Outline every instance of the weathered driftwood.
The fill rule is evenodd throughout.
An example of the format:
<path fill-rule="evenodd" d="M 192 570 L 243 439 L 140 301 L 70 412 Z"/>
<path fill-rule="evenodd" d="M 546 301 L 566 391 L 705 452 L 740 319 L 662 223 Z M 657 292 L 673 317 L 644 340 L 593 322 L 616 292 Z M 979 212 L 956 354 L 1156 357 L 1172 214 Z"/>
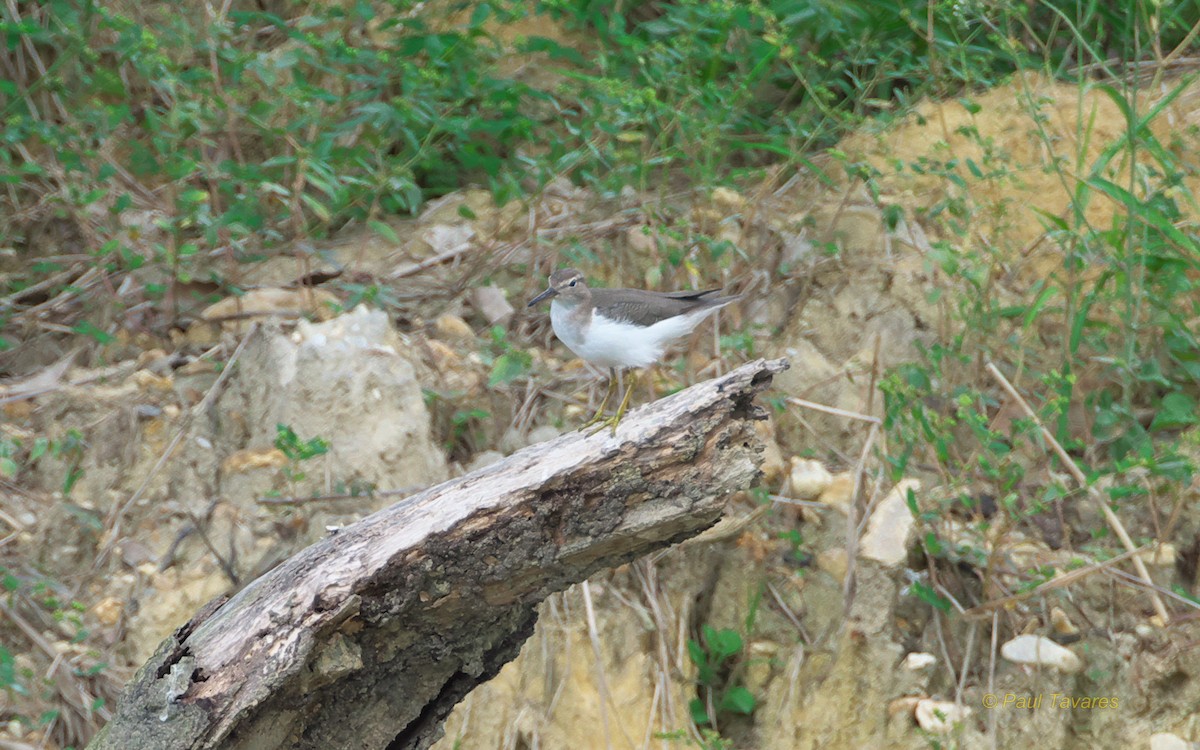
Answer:
<path fill-rule="evenodd" d="M 763 412 L 752 400 L 787 363 L 758 360 L 628 414 L 614 438 L 607 430 L 591 437 L 575 432 L 528 448 L 482 470 L 424 491 L 370 516 L 305 549 L 228 600 L 213 602 L 164 642 L 127 687 L 113 719 L 91 744 L 94 749 L 217 748 L 426 748 L 440 736 L 442 722 L 456 702 L 514 658 L 535 624 L 537 602 L 604 567 L 614 566 L 696 534 L 719 519 L 726 494 L 749 486 L 757 477 L 761 448 L 751 422 Z"/>

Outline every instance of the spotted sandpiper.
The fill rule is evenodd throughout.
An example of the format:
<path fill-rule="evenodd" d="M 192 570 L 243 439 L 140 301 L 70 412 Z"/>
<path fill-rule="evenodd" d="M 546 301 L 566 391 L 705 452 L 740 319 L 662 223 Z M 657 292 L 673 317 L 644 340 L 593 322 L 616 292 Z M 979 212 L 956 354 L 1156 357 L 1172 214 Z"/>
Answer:
<path fill-rule="evenodd" d="M 712 296 L 721 290 L 664 292 L 630 289 L 588 288 L 582 273 L 575 269 L 558 269 L 550 275 L 548 288 L 530 301 L 528 308 L 552 296 L 551 320 L 554 333 L 572 352 L 592 364 L 609 368 L 610 376 L 607 392 L 597 412 L 583 427 L 599 423 L 598 430 L 610 425 L 614 433 L 627 408 L 636 383 L 636 370 L 615 415 L 605 420 L 602 415 L 617 386 L 617 368 L 645 368 L 660 359 L 668 343 L 692 331 L 699 323 L 722 307 L 736 300 L 738 296 Z"/>

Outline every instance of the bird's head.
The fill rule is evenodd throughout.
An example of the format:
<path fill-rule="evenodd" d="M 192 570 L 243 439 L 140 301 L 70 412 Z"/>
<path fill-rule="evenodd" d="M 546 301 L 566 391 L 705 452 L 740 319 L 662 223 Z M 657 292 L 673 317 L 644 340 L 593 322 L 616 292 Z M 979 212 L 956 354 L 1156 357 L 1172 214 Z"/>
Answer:
<path fill-rule="evenodd" d="M 527 306 L 531 307 L 544 300 L 553 297 L 558 297 L 562 302 L 573 305 L 587 300 L 591 297 L 583 275 L 578 269 L 569 268 L 554 271 L 549 277 L 548 288 L 528 302 Z"/>

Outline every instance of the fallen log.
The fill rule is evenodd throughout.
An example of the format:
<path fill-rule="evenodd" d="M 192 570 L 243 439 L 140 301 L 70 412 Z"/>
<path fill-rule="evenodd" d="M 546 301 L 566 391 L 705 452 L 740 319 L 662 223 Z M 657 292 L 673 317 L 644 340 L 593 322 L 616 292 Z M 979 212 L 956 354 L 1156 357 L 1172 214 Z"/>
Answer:
<path fill-rule="evenodd" d="M 765 415 L 753 398 L 787 362 L 758 360 L 629 413 L 614 438 L 607 430 L 593 436 L 573 433 L 527 448 L 481 470 L 421 492 L 341 530 L 302 551 L 226 600 L 213 601 L 163 643 L 126 688 L 113 719 L 88 746 L 94 750 L 213 748 L 428 748 L 441 734 L 441 724 L 455 704 L 514 657 L 533 630 L 538 602 L 605 567 L 615 566 L 699 533 L 719 519 L 727 494 L 750 486 L 757 478 L 762 449 L 752 423 Z"/>

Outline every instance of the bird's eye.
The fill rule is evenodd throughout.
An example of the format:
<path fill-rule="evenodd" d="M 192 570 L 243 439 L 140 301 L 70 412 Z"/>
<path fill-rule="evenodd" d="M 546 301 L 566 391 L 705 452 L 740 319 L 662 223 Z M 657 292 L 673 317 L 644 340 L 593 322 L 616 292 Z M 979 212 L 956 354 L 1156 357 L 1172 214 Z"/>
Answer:
<path fill-rule="evenodd" d="M 571 280 L 573 281 L 570 281 L 568 286 L 573 287 L 575 287 L 577 283 L 577 281 L 575 280 Z"/>

